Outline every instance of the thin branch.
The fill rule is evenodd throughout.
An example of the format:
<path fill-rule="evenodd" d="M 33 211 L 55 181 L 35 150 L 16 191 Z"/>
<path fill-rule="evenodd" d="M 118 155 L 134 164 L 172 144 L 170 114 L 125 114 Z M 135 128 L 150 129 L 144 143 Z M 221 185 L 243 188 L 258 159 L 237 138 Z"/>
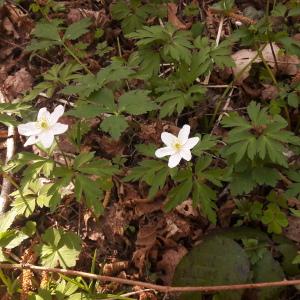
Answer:
<path fill-rule="evenodd" d="M 218 29 L 218 31 L 215 44 L 215 48 L 217 48 L 219 44 L 221 36 L 223 26 L 224 22 L 224 17 L 222 14 L 220 21 Z M 211 73 L 210 71 L 209 73 L 206 77 L 203 82 L 204 85 L 208 85 L 210 79 Z"/>
<path fill-rule="evenodd" d="M 4 213 L 8 204 L 9 199 L 8 195 L 10 194 L 11 186 L 11 182 L 7 177 L 3 177 L 1 193 L 0 194 L 0 215 Z M 15 137 L 15 130 L 14 126 L 10 125 L 8 126 L 7 135 L 8 137 L 6 143 L 6 150 L 5 165 L 10 161 L 14 154 L 15 148 L 14 135 Z M 5 99 L 4 95 L 0 90 L 0 101 L 1 103 L 5 103 Z M 8 115 L 10 115 L 9 112 Z"/>
<path fill-rule="evenodd" d="M 222 114 L 221 112 L 217 120 L 217 121 L 214 126 L 211 132 L 211 135 L 214 131 L 219 125 L 223 117 L 226 113 L 226 111 L 227 111 L 230 104 L 231 99 L 234 89 L 235 88 L 232 88 L 228 96 L 224 106 L 222 110 Z"/>
<path fill-rule="evenodd" d="M 115 277 L 94 274 L 80 271 L 64 269 L 38 266 L 30 264 L 18 264 L 0 263 L 0 269 L 29 269 L 35 271 L 44 271 L 74 276 L 79 276 L 101 281 L 109 282 L 113 282 L 126 285 L 135 286 L 152 289 L 164 293 L 171 293 L 194 292 L 204 292 L 209 293 L 214 292 L 234 290 L 248 289 L 252 289 L 270 287 L 289 286 L 296 285 L 300 285 L 300 279 L 294 280 L 287 280 L 271 282 L 252 283 L 244 284 L 231 285 L 209 286 L 195 286 L 197 287 L 189 286 L 184 287 L 174 286 L 165 286 L 154 284 L 133 280 Z"/>

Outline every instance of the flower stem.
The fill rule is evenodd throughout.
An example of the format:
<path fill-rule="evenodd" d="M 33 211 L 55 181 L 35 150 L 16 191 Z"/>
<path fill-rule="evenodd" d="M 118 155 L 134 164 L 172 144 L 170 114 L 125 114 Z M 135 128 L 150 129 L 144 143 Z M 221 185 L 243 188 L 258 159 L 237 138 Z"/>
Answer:
<path fill-rule="evenodd" d="M 57 137 L 55 137 L 55 140 L 58 148 L 62 155 L 64 160 L 67 167 L 69 168 L 69 164 L 67 160 L 67 158 L 64 152 L 60 146 L 59 143 L 59 139 L 58 141 Z"/>

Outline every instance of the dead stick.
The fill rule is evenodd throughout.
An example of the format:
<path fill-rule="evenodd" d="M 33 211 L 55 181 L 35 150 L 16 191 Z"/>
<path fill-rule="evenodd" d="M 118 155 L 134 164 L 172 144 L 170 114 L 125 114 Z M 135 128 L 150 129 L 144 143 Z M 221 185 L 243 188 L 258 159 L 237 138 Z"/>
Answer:
<path fill-rule="evenodd" d="M 2 186 L 2 188 L 0 194 L 0 215 L 1 215 L 5 212 L 7 205 L 8 207 L 9 196 L 11 188 L 11 181 L 9 181 L 7 177 L 3 177 Z M 11 160 L 14 154 L 15 148 L 15 144 L 14 139 L 15 131 L 14 126 L 10 125 L 8 125 L 6 145 L 6 149 L 5 166 Z M 1 90 L 0 92 L 0 103 L 6 103 L 4 93 L 3 94 Z M 12 115 L 9 112 L 8 115 Z"/>
<path fill-rule="evenodd" d="M 167 293 L 192 292 L 215 292 L 233 290 L 250 289 L 270 287 L 288 286 L 295 285 L 300 285 L 300 279 L 296 280 L 287 280 L 271 282 L 252 283 L 244 284 L 231 285 L 209 286 L 199 286 L 195 287 L 191 286 L 187 287 L 171 286 L 165 286 L 159 285 L 133 280 L 94 274 L 80 271 L 64 269 L 56 268 L 45 267 L 28 264 L 18 264 L 0 263 L 0 269 L 28 269 L 38 271 L 44 271 L 63 274 L 65 275 L 80 276 L 101 281 L 105 281 L 114 282 L 121 284 L 141 287 L 153 289 L 160 292 Z"/>

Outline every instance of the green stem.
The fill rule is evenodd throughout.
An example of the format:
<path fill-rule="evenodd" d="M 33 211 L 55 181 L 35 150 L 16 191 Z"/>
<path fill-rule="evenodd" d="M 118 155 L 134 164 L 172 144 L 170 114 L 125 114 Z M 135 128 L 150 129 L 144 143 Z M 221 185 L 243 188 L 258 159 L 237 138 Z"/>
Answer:
<path fill-rule="evenodd" d="M 228 94 L 233 87 L 234 81 L 240 78 L 240 77 L 245 71 L 248 67 L 252 65 L 252 64 L 259 56 L 258 50 L 257 53 L 249 62 L 243 69 L 238 72 L 234 80 L 232 80 L 225 90 L 221 96 L 219 101 L 218 101 L 212 117 L 210 122 L 209 127 L 213 127 L 214 122 L 215 124 L 216 116 L 218 115 L 219 109 L 221 105 L 222 101 Z M 265 45 L 264 45 L 261 51 L 267 46 Z"/>
<path fill-rule="evenodd" d="M 272 80 L 276 86 L 277 87 L 278 87 L 278 83 L 272 71 L 268 65 L 262 53 L 262 50 L 258 49 L 257 48 L 257 52 L 264 65 L 268 72 Z"/>
<path fill-rule="evenodd" d="M 68 169 L 69 167 L 69 166 L 66 155 L 65 154 L 61 147 L 60 148 L 59 142 L 56 136 L 55 139 L 57 146 L 60 151 L 62 155 L 64 160 L 67 167 Z"/>
<path fill-rule="evenodd" d="M 81 61 L 69 47 L 63 42 L 62 43 L 62 44 L 68 53 L 76 60 L 78 64 L 80 64 L 83 68 L 88 74 L 93 75 L 93 73 L 87 68 L 85 64 L 81 62 Z"/>

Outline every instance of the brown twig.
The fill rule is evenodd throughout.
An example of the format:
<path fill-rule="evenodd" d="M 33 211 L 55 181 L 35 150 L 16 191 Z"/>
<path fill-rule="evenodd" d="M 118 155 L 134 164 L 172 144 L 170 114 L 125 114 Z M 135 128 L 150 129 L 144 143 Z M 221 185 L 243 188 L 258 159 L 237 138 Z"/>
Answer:
<path fill-rule="evenodd" d="M 256 21 L 250 18 L 243 15 L 241 15 L 231 11 L 232 12 L 225 13 L 225 15 L 229 17 L 246 25 L 251 25 L 256 24 Z M 209 9 L 211 13 L 220 14 L 224 14 L 224 11 L 222 10 L 217 9 L 213 8 L 209 8 Z"/>
<path fill-rule="evenodd" d="M 252 283 L 231 285 L 207 286 L 188 286 L 184 287 L 176 286 L 165 286 L 154 284 L 133 280 L 115 277 L 94 274 L 80 271 L 64 269 L 56 268 L 45 267 L 28 264 L 18 264 L 0 263 L 0 269 L 29 269 L 35 271 L 44 271 L 74 276 L 79 276 L 88 278 L 100 281 L 104 281 L 113 282 L 126 285 L 135 286 L 152 289 L 164 293 L 171 293 L 194 292 L 206 292 L 206 293 L 232 290 L 251 289 L 270 287 L 288 286 L 295 285 L 300 285 L 300 279 L 294 280 L 288 280 L 269 282 Z"/>

